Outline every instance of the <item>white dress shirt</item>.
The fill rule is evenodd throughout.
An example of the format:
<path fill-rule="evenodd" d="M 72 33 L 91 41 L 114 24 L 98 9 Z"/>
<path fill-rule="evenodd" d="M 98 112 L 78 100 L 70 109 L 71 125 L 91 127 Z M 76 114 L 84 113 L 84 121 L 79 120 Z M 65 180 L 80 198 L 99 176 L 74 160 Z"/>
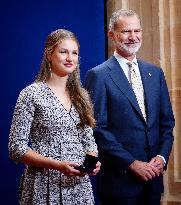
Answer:
<path fill-rule="evenodd" d="M 129 61 L 125 58 L 121 56 L 115 52 L 114 51 L 114 55 L 122 69 L 128 80 L 129 81 L 128 73 L 129 71 L 127 63 L 130 62 L 132 63 L 132 67 L 134 67 L 134 69 L 137 75 L 140 79 L 140 82 L 142 82 L 140 73 L 137 61 L 136 56 L 135 57 L 132 61 Z"/>

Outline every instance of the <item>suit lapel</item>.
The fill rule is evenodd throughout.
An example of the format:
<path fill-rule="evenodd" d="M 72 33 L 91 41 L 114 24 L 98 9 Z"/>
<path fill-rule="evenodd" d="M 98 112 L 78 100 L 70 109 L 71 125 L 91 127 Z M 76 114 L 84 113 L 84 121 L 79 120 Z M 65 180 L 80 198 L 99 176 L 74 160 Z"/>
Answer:
<path fill-rule="evenodd" d="M 142 118 L 144 121 L 144 119 L 139 106 L 134 93 L 123 71 L 120 67 L 120 66 L 116 59 L 112 56 L 109 60 L 108 62 L 108 66 L 110 70 L 109 75 L 110 73 L 110 76 L 113 81 L 124 95 L 125 95 L 132 105 L 136 110 Z"/>
<path fill-rule="evenodd" d="M 152 105 L 153 103 L 152 102 L 154 99 L 152 93 L 152 89 L 151 87 L 155 85 L 152 85 L 152 71 L 150 70 L 148 65 L 146 66 L 143 61 L 138 60 L 138 65 L 140 70 L 140 74 L 141 76 L 144 89 L 145 101 L 146 110 L 147 116 L 147 122 L 149 122 L 149 120 L 151 116 L 150 116 L 152 112 L 151 104 Z"/>

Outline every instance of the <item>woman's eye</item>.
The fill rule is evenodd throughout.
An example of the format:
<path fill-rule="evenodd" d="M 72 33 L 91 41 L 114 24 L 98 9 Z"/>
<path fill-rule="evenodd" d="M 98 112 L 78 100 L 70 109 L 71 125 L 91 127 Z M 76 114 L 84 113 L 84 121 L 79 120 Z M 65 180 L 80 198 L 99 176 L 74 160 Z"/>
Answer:
<path fill-rule="evenodd" d="M 78 55 L 78 52 L 73 52 L 74 55 Z"/>

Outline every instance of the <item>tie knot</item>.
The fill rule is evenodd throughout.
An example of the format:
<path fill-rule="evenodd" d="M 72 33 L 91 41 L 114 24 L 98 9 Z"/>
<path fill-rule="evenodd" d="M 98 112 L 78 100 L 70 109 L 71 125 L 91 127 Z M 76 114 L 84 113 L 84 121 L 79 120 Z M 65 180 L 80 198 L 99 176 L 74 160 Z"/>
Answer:
<path fill-rule="evenodd" d="M 127 64 L 129 68 L 132 67 L 132 63 L 131 62 L 127 62 Z"/>

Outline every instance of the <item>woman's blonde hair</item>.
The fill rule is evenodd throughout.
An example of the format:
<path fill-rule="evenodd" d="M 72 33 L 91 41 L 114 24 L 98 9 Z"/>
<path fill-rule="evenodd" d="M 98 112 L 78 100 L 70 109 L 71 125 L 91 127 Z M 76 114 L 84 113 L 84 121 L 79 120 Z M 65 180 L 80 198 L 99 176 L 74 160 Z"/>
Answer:
<path fill-rule="evenodd" d="M 86 125 L 93 127 L 95 126 L 95 120 L 93 116 L 93 107 L 89 96 L 86 90 L 82 87 L 80 79 L 80 75 L 79 64 L 78 64 L 75 70 L 70 74 L 69 75 L 67 82 L 67 89 L 68 89 L 71 100 L 80 116 L 80 122 L 79 126 L 82 128 Z M 35 82 L 40 82 L 45 81 L 51 77 L 51 66 L 47 56 L 51 55 L 53 53 L 57 45 L 61 43 L 63 41 L 68 39 L 72 40 L 76 42 L 78 46 L 80 49 L 80 45 L 77 38 L 76 38 L 75 34 L 70 31 L 63 29 L 59 29 L 50 33 L 48 36 L 45 44 L 45 48 L 41 66 L 40 71 L 36 78 Z"/>

